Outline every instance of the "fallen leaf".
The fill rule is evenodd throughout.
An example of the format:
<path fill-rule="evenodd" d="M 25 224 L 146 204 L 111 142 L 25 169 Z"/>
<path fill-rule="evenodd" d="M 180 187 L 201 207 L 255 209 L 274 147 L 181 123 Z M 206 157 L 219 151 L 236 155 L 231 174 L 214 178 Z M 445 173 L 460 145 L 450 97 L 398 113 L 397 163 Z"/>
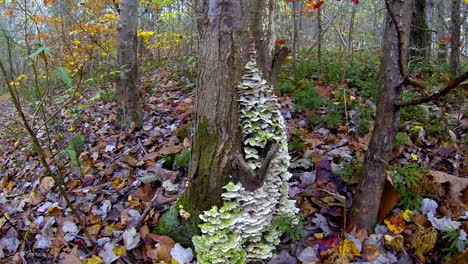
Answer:
<path fill-rule="evenodd" d="M 384 220 L 385 225 L 386 224 L 390 231 L 391 231 L 395 234 L 399 234 L 404 231 L 405 227 L 404 219 L 402 214 L 397 214 L 399 215 L 394 215 Z"/>
<path fill-rule="evenodd" d="M 103 261 L 100 257 L 93 255 L 92 257 L 84 259 L 83 264 L 99 264 L 103 263 Z"/>
<path fill-rule="evenodd" d="M 130 250 L 138 246 L 138 244 L 140 241 L 140 235 L 133 226 L 132 228 L 125 230 L 123 234 L 123 238 L 125 247 L 127 250 Z"/>
<path fill-rule="evenodd" d="M 193 253 L 191 248 L 186 248 L 182 247 L 179 243 L 176 243 L 174 247 L 172 248 L 171 253 L 172 258 L 176 260 L 178 264 L 186 264 L 191 262 L 193 258 Z"/>
<path fill-rule="evenodd" d="M 103 249 L 100 250 L 99 255 L 102 259 L 103 263 L 108 264 L 112 263 L 113 262 L 119 258 L 121 256 L 119 256 L 114 253 L 114 249 L 115 245 L 114 243 L 109 242 L 104 245 Z"/>
<path fill-rule="evenodd" d="M 53 187 L 55 183 L 54 179 L 52 177 L 48 176 L 49 177 L 45 177 L 41 180 L 41 184 L 39 186 L 39 191 L 41 194 L 45 194 L 49 192 L 50 192 Z"/>
<path fill-rule="evenodd" d="M 380 253 L 378 248 L 376 246 L 372 245 L 364 245 L 362 253 L 362 258 L 366 261 L 371 262 L 377 259 L 378 258 Z"/>

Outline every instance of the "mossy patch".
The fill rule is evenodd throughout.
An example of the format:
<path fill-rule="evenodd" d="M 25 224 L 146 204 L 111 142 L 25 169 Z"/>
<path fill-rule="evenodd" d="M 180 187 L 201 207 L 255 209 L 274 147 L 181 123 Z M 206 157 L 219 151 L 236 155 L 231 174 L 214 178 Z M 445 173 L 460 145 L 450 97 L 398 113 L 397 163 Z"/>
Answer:
<path fill-rule="evenodd" d="M 179 214 L 180 206 L 181 206 L 187 211 L 192 214 L 193 211 L 192 208 L 183 204 L 188 204 L 186 203 L 183 195 L 170 209 L 160 217 L 159 222 L 156 228 L 154 229 L 154 233 L 162 235 L 166 235 L 170 237 L 175 241 L 186 247 L 192 247 L 192 237 L 199 234 L 198 221 L 199 223 L 198 217 L 191 216 L 188 220 L 183 219 Z"/>

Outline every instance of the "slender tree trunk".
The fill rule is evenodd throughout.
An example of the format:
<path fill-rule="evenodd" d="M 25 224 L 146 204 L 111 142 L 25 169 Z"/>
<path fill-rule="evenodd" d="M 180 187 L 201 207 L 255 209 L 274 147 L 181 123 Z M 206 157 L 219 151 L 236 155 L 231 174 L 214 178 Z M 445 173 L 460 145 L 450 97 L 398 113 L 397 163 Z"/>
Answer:
<path fill-rule="evenodd" d="M 460 35 L 461 19 L 460 15 L 461 5 L 461 0 L 453 0 L 451 10 L 451 25 L 450 29 L 451 33 L 451 37 L 452 39 L 450 45 L 450 58 L 451 72 L 454 77 L 458 76 L 460 72 Z"/>
<path fill-rule="evenodd" d="M 437 7 L 438 11 L 437 22 L 438 42 L 440 47 L 440 51 L 438 53 L 438 61 L 444 63 L 448 62 L 447 61 L 447 44 L 444 40 L 444 39 L 447 35 L 446 25 L 444 20 L 446 15 L 446 5 L 445 7 L 446 0 L 439 0 Z"/>
<path fill-rule="evenodd" d="M 406 65 L 406 61 L 408 49 L 408 43 L 411 21 L 412 1 L 387 0 L 391 11 L 387 9 L 387 13 L 385 23 L 385 28 L 383 50 L 383 56 L 381 64 L 381 78 L 378 90 L 379 94 L 377 104 L 377 108 L 374 131 L 367 151 L 362 175 L 353 202 L 348 229 L 355 227 L 360 228 L 365 228 L 370 231 L 376 223 L 378 212 L 386 175 L 386 170 L 389 159 L 389 155 L 394 145 L 395 137 L 398 130 L 400 119 L 400 112 L 394 101 L 400 100 L 403 78 L 401 65 Z M 397 22 L 401 37 L 399 42 L 396 26 L 389 12 L 393 12 L 393 17 Z"/>
<path fill-rule="evenodd" d="M 297 49 L 298 32 L 297 21 L 296 12 L 297 6 L 297 2 L 295 1 L 293 1 L 292 8 L 292 12 L 293 30 L 293 40 L 292 47 L 293 63 L 294 68 L 296 63 Z"/>
<path fill-rule="evenodd" d="M 350 23 L 348 35 L 348 54 L 352 55 L 352 47 L 354 28 L 355 20 L 355 16 L 357 11 L 358 5 L 353 5 L 352 10 L 350 21 Z"/>
<path fill-rule="evenodd" d="M 322 10 L 320 7 L 317 11 L 317 58 L 320 63 L 321 61 L 321 60 L 322 54 L 321 56 L 322 50 L 322 21 L 321 16 Z"/>
<path fill-rule="evenodd" d="M 140 123 L 141 119 L 141 110 L 139 94 L 136 85 L 138 75 L 137 68 L 137 25 L 138 5 L 139 1 L 131 0 L 122 0 L 120 3 L 120 13 L 118 33 L 118 50 L 117 59 L 120 69 L 120 73 L 117 75 L 116 82 L 117 97 L 120 104 L 118 112 L 117 124 L 122 127 L 126 127 L 132 122 Z"/>
<path fill-rule="evenodd" d="M 428 26 L 426 15 L 426 0 L 414 0 L 413 17 L 411 28 L 410 39 L 410 57 L 416 57 L 423 58 L 428 56 L 429 54 L 431 42 L 431 32 Z"/>

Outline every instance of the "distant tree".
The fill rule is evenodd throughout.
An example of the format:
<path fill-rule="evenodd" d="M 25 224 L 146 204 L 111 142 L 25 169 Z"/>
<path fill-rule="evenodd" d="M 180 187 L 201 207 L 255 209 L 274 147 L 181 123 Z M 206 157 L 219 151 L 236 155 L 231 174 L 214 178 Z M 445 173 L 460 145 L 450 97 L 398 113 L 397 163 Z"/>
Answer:
<path fill-rule="evenodd" d="M 447 41 L 446 43 L 445 39 L 447 36 L 447 26 L 445 22 L 446 10 L 446 0 L 438 0 L 437 7 L 437 32 L 439 51 L 437 54 L 438 61 L 444 63 L 448 62 L 447 61 Z"/>
<path fill-rule="evenodd" d="M 461 16 L 461 0 L 452 0 L 451 14 L 450 35 L 451 33 L 450 54 L 450 58 L 451 72 L 453 76 L 457 76 L 460 72 L 460 34 L 462 21 Z"/>
<path fill-rule="evenodd" d="M 118 30 L 118 39 L 117 60 L 120 72 L 117 76 L 116 81 L 117 98 L 120 105 L 118 111 L 117 124 L 122 127 L 126 127 L 132 122 L 140 123 L 141 117 L 141 110 L 139 94 L 136 84 L 138 75 L 137 64 L 137 29 L 138 7 L 139 1 L 135 0 L 122 0 L 120 3 L 120 14 Z"/>
<path fill-rule="evenodd" d="M 414 0 L 414 5 L 412 18 L 412 22 L 410 34 L 410 57 L 427 57 L 430 53 L 431 46 L 432 32 L 428 25 L 427 13 L 426 12 L 427 6 L 426 8 L 427 3 L 426 0 Z"/>

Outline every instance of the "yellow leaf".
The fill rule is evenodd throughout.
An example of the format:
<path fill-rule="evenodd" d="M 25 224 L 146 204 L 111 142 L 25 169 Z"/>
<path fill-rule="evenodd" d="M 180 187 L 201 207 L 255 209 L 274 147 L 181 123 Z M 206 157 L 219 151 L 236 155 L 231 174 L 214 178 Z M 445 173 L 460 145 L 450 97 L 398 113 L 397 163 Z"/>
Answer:
<path fill-rule="evenodd" d="M 6 0 L 0 0 L 0 5 L 4 5 Z"/>
<path fill-rule="evenodd" d="M 103 263 L 103 261 L 100 257 L 93 255 L 92 257 L 84 259 L 83 264 L 99 264 Z"/>
<path fill-rule="evenodd" d="M 126 255 L 126 250 L 124 246 L 118 245 L 113 248 L 113 253 L 118 256 L 122 256 Z"/>
<path fill-rule="evenodd" d="M 402 251 L 404 247 L 404 239 L 402 235 L 393 236 L 389 235 L 384 235 L 384 244 L 389 247 L 390 247 L 395 250 L 400 251 Z"/>
<path fill-rule="evenodd" d="M 409 221 L 411 220 L 411 216 L 415 213 L 414 212 L 408 209 L 406 209 L 402 214 L 404 220 L 408 222 Z"/>
<path fill-rule="evenodd" d="M 351 241 L 347 239 L 345 239 L 341 245 L 339 249 L 339 250 L 340 255 L 345 256 L 350 259 L 353 259 L 355 255 L 356 256 L 361 256 L 361 255 L 355 244 Z"/>
<path fill-rule="evenodd" d="M 49 5 L 53 5 L 55 2 L 55 0 L 45 0 L 43 1 L 46 6 Z"/>
<path fill-rule="evenodd" d="M 414 161 L 418 161 L 418 155 L 413 153 L 412 152 L 411 157 Z"/>

